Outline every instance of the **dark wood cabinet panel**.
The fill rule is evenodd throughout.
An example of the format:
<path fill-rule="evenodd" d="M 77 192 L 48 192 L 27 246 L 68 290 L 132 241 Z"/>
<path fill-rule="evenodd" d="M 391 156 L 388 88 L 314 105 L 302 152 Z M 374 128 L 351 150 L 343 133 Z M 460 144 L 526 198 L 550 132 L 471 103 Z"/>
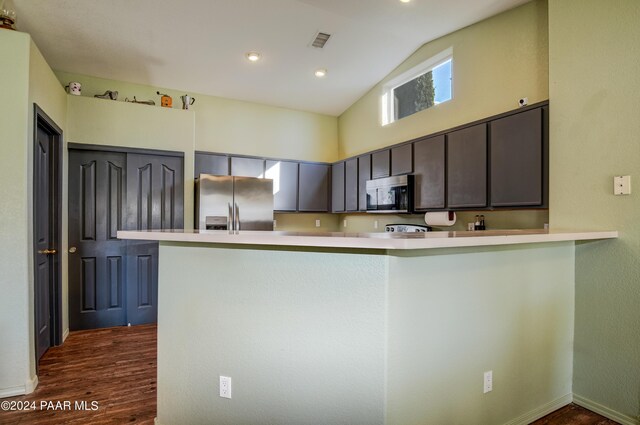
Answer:
<path fill-rule="evenodd" d="M 230 175 L 234 176 L 253 177 L 264 177 L 264 170 L 265 160 L 261 158 L 237 157 L 230 157 Z"/>
<path fill-rule="evenodd" d="M 384 150 L 371 154 L 372 160 L 372 178 L 375 179 L 375 178 L 388 177 L 390 174 L 390 150 Z"/>
<path fill-rule="evenodd" d="M 331 178 L 332 186 L 331 196 L 332 194 L 331 212 L 345 212 L 345 162 L 340 162 L 332 165 L 331 169 L 332 171 Z"/>
<path fill-rule="evenodd" d="M 404 145 L 398 146 L 391 149 L 391 175 L 397 175 L 408 174 L 413 172 L 413 159 L 412 144 L 406 144 Z"/>
<path fill-rule="evenodd" d="M 487 206 L 487 139 L 486 122 L 477 125 L 452 132 L 447 134 L 447 208 L 481 208 Z"/>
<path fill-rule="evenodd" d="M 289 161 L 266 160 L 266 165 L 265 178 L 273 180 L 274 188 L 274 210 L 279 211 L 297 211 L 298 181 L 298 163 Z"/>
<path fill-rule="evenodd" d="M 444 208 L 446 204 L 445 193 L 445 136 L 441 135 L 434 137 L 419 141 L 414 143 L 414 166 L 415 170 L 414 185 L 414 209 L 433 209 Z"/>
<path fill-rule="evenodd" d="M 325 212 L 329 211 L 330 189 L 330 173 L 331 165 L 327 164 L 299 163 L 299 176 L 298 207 L 299 211 L 320 212 Z"/>
<path fill-rule="evenodd" d="M 225 175 L 229 175 L 229 158 L 225 155 L 202 153 L 196 152 L 195 155 L 194 178 L 197 178 L 201 174 Z"/>
<path fill-rule="evenodd" d="M 345 161 L 345 211 L 358 211 L 358 194 L 359 190 L 358 183 L 358 158 L 353 158 Z"/>
<path fill-rule="evenodd" d="M 543 204 L 543 150 L 542 127 L 542 109 L 534 109 L 490 122 L 490 157 L 491 171 L 490 175 L 491 189 L 490 193 L 492 206 L 538 206 Z"/>
<path fill-rule="evenodd" d="M 369 154 L 358 157 L 358 211 L 366 211 L 367 207 L 366 182 L 371 179 L 371 156 L 372 155 Z"/>

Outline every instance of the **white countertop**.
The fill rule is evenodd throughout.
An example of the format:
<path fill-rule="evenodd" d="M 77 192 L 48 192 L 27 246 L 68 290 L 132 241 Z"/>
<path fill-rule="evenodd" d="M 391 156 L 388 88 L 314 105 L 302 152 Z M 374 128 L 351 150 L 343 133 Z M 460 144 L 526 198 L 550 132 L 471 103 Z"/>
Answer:
<path fill-rule="evenodd" d="M 118 231 L 117 236 L 121 239 L 200 243 L 317 247 L 397 250 L 487 246 L 588 240 L 618 238 L 618 231 L 572 231 L 550 230 L 492 230 L 471 232 L 467 231 L 452 232 L 440 231 L 421 233 L 354 233 L 334 232 L 328 233 L 264 231 L 242 231 L 238 234 L 230 234 L 226 231 L 180 230 Z"/>

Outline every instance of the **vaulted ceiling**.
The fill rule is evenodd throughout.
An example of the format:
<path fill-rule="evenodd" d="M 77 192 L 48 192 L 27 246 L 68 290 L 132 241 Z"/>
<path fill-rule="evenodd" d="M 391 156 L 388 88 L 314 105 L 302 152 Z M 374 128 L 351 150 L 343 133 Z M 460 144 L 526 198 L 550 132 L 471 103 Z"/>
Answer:
<path fill-rule="evenodd" d="M 30 33 L 52 68 L 58 70 L 262 103 L 338 116 L 424 43 L 521 4 L 528 0 L 412 0 L 407 3 L 395 0 L 47 0 L 13 0 L 18 16 L 18 29 Z M 310 43 L 319 30 L 332 35 L 323 49 L 311 48 Z M 249 51 L 259 51 L 262 59 L 252 64 L 244 56 Z M 313 73 L 320 68 L 328 69 L 325 78 L 317 78 Z"/>

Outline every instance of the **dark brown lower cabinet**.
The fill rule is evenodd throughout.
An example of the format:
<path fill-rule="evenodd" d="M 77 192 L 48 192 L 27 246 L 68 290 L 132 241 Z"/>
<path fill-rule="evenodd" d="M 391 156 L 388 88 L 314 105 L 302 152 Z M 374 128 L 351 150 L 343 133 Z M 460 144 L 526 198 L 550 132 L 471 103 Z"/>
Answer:
<path fill-rule="evenodd" d="M 154 323 L 157 319 L 157 286 L 158 242 L 126 241 L 117 239 L 117 230 L 139 230 L 183 228 L 184 166 L 182 156 L 155 154 L 139 154 L 129 150 L 121 152 L 70 148 L 69 153 L 69 311 L 70 331 L 131 324 Z"/>

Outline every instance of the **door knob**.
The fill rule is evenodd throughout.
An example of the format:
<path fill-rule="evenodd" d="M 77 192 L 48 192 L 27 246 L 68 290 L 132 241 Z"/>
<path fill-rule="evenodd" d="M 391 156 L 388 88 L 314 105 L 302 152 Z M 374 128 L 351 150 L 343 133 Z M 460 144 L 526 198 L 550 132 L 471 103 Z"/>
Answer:
<path fill-rule="evenodd" d="M 75 247 L 70 247 L 68 250 L 68 252 L 72 254 L 76 252 L 77 250 L 77 248 Z"/>
<path fill-rule="evenodd" d="M 56 254 L 58 252 L 54 249 L 47 249 L 43 250 L 39 250 L 38 252 L 39 254 L 52 255 Z"/>

